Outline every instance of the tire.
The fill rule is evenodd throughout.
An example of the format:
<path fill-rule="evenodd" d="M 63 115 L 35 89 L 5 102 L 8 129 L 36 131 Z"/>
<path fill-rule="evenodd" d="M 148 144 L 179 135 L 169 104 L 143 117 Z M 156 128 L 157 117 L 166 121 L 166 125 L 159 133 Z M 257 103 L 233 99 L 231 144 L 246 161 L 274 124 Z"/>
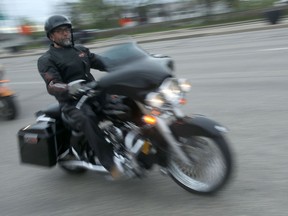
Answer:
<path fill-rule="evenodd" d="M 170 157 L 168 168 L 169 173 L 173 180 L 179 185 L 186 190 L 190 192 L 205 195 L 210 195 L 220 190 L 228 181 L 231 175 L 232 171 L 232 159 L 230 150 L 229 150 L 227 141 L 222 137 L 218 136 L 218 137 L 209 136 L 205 135 L 206 136 L 197 136 L 183 137 L 179 138 L 179 142 L 183 143 L 182 149 L 185 153 L 191 160 L 191 164 L 187 165 L 180 161 L 174 157 Z"/>
<path fill-rule="evenodd" d="M 7 96 L 9 97 L 4 97 L 0 99 L 0 117 L 4 119 L 5 120 L 11 120 L 15 119 L 18 113 L 15 100 L 13 96 Z"/>

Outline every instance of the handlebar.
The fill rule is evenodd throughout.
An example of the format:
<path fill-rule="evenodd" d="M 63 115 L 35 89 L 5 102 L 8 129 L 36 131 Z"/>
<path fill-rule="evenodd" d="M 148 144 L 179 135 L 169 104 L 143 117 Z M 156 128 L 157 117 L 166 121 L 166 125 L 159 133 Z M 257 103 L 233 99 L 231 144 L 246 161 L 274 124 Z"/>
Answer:
<path fill-rule="evenodd" d="M 80 109 L 84 103 L 85 103 L 87 99 L 91 98 L 99 94 L 100 92 L 99 88 L 98 90 L 98 85 L 97 81 L 93 81 L 86 83 L 81 85 L 81 86 L 78 90 L 82 96 L 81 97 L 76 106 L 77 109 Z"/>

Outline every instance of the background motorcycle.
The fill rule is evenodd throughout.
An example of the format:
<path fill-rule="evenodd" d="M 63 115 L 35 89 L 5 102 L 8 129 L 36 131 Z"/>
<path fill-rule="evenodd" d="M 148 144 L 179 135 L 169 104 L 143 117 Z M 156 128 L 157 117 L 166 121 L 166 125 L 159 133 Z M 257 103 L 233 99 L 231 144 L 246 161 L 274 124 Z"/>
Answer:
<path fill-rule="evenodd" d="M 71 88 L 75 88 L 81 91 L 83 95 L 76 106 L 80 110 L 83 103 L 91 103 L 91 99 L 106 91 L 108 95 L 107 103 L 102 105 L 102 109 L 94 112 L 101 112 L 103 118 L 99 125 L 107 142 L 113 146 L 115 155 L 121 162 L 128 177 L 144 177 L 156 165 L 160 166 L 162 172 L 168 174 L 175 182 L 188 191 L 203 194 L 210 194 L 219 190 L 227 183 L 232 171 L 232 158 L 227 139 L 224 134 L 227 130 L 218 123 L 203 116 L 196 115 L 191 117 L 185 115 L 180 108 L 186 101 L 185 95 L 190 89 L 190 84 L 184 79 L 178 79 L 172 73 L 170 57 L 152 55 L 143 50 L 135 43 L 122 43 L 101 54 L 110 64 L 109 73 L 101 78 L 97 82 L 85 83 L 80 80 L 69 84 Z M 73 129 L 73 124 L 61 113 L 58 104 L 37 113 L 37 122 L 19 130 L 18 135 L 21 161 L 24 163 L 40 165 L 50 167 L 57 164 L 66 171 L 73 174 L 82 173 L 88 170 L 107 172 L 94 155 L 82 133 Z"/>
<path fill-rule="evenodd" d="M 9 87 L 8 89 L 7 83 L 10 81 L 2 79 L 4 75 L 4 71 L 3 66 L 0 66 L 0 118 L 7 120 L 11 120 L 16 118 L 17 114 L 17 108 L 15 98 L 15 94 Z"/>

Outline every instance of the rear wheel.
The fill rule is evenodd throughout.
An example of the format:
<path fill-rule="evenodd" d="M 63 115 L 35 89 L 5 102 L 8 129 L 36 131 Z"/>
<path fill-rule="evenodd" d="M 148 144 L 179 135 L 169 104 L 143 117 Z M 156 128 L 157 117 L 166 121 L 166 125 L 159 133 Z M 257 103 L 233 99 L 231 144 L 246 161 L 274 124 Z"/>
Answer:
<path fill-rule="evenodd" d="M 0 117 L 6 120 L 11 120 L 16 118 L 17 114 L 17 110 L 16 103 L 14 97 L 10 96 L 8 96 L 0 99 Z"/>
<path fill-rule="evenodd" d="M 231 154 L 228 147 L 227 143 L 223 137 L 212 137 L 214 138 L 203 136 L 195 136 L 191 137 L 182 137 L 178 140 L 183 144 L 181 148 L 192 162 L 188 165 L 174 157 L 171 157 L 168 169 L 171 176 L 174 181 L 187 191 L 202 194 L 209 194 L 213 193 L 217 191 L 224 186 L 227 181 L 231 175 L 232 169 L 232 165 Z"/>

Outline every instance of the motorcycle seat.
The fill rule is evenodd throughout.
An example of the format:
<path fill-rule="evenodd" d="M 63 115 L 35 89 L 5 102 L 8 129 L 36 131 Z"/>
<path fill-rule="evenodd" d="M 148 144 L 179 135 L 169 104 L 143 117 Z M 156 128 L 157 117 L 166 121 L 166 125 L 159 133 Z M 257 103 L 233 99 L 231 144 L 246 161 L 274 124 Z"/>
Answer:
<path fill-rule="evenodd" d="M 75 127 L 75 120 L 68 117 L 62 112 L 61 114 L 61 118 L 64 125 L 67 129 L 71 130 L 74 136 L 79 136 L 83 135 L 83 131 L 82 133 L 78 128 Z"/>
<path fill-rule="evenodd" d="M 53 104 L 48 107 L 37 112 L 35 113 L 36 117 L 38 117 L 42 115 L 46 115 L 48 117 L 55 119 L 61 119 L 61 112 L 60 105 L 58 104 Z"/>

